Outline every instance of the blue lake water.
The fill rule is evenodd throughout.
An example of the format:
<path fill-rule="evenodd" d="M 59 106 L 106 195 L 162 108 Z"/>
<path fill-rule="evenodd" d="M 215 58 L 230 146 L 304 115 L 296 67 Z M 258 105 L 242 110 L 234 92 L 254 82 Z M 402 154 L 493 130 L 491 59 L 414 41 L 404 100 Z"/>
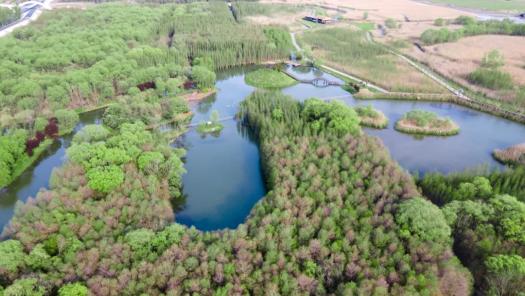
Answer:
<path fill-rule="evenodd" d="M 281 91 L 301 101 L 313 97 L 329 99 L 338 98 L 350 105 L 371 105 L 380 110 L 389 118 L 389 127 L 383 130 L 365 129 L 367 134 L 379 137 L 399 164 L 407 170 L 422 173 L 436 171 L 447 173 L 459 171 L 483 165 L 499 169 L 504 168 L 491 157 L 491 150 L 525 142 L 525 125 L 452 104 L 444 103 L 375 100 L 371 101 L 356 100 L 340 87 L 319 88 L 308 84 L 296 84 Z M 232 119 L 223 122 L 224 128 L 219 136 L 202 137 L 192 128 L 173 145 L 186 147 L 187 151 L 184 161 L 187 172 L 183 177 L 183 192 L 186 197 L 185 205 L 175 213 L 177 222 L 203 230 L 214 230 L 237 227 L 249 214 L 255 203 L 266 194 L 266 190 L 260 162 L 260 152 L 257 144 L 244 129 L 239 129 L 236 121 Z M 53 168 L 61 166 L 66 159 L 65 150 L 69 145 L 72 134 L 57 142 L 42 156 L 40 160 L 0 194 L 0 230 L 4 227 L 12 216 L 16 201 L 25 202 L 29 196 L 35 196 L 41 188 L 47 188 Z M 249 67 L 220 72 L 216 86 L 218 90 L 216 94 L 191 106 L 194 113 L 192 124 L 208 120 L 212 111 L 217 109 L 221 118 L 235 115 L 239 104 L 256 89 L 244 83 L 244 73 L 255 68 Z M 449 137 L 416 137 L 397 132 L 393 127 L 395 123 L 405 113 L 414 109 L 424 109 L 452 119 L 461 127 L 460 135 Z M 296 75 L 310 79 L 316 77 L 336 78 L 328 74 L 308 68 L 294 69 Z M 83 125 L 100 121 L 101 112 L 83 115 L 77 130 Z"/>

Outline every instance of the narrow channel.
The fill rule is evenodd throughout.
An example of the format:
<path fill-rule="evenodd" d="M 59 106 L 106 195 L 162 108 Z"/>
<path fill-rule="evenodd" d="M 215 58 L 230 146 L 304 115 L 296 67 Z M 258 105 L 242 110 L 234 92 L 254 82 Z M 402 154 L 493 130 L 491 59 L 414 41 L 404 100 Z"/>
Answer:
<path fill-rule="evenodd" d="M 80 115 L 80 120 L 73 132 L 58 139 L 42 154 L 37 162 L 36 162 L 23 173 L 12 183 L 0 192 L 0 233 L 13 216 L 16 203 L 20 202 L 25 203 L 29 197 L 35 197 L 38 192 L 43 188 L 49 188 L 49 182 L 53 169 L 61 167 L 67 159 L 66 150 L 70 145 L 74 134 L 80 130 L 84 126 L 88 124 L 100 124 L 104 110 L 95 110 L 97 111 L 87 112 Z"/>

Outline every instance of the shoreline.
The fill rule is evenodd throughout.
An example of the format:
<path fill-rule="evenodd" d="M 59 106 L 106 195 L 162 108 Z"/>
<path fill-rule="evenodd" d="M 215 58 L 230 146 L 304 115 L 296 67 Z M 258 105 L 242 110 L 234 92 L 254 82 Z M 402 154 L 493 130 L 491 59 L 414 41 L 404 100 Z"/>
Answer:
<path fill-rule="evenodd" d="M 384 129 L 388 127 L 389 120 L 388 119 L 385 115 L 381 113 L 379 117 L 380 118 L 376 118 L 367 116 L 358 116 L 361 120 L 360 125 L 364 127 L 379 129 Z"/>
<path fill-rule="evenodd" d="M 217 91 L 217 89 L 213 88 L 213 89 L 206 92 L 196 91 L 182 95 L 181 97 L 187 102 L 194 102 L 202 100 L 216 93 Z"/>
<path fill-rule="evenodd" d="M 442 94 L 444 95 L 430 94 L 404 93 L 386 93 L 388 94 L 381 93 L 361 94 L 357 93 L 353 97 L 360 100 L 397 100 L 416 101 L 437 102 L 450 103 L 477 111 L 481 112 L 502 118 L 519 123 L 525 124 L 525 114 L 516 113 L 505 110 L 493 105 L 477 101 L 467 101 L 460 99 L 453 95 Z"/>
<path fill-rule="evenodd" d="M 12 175 L 11 180 L 0 188 L 0 194 L 5 192 L 10 185 L 16 180 L 36 162 L 42 155 L 57 139 L 46 139 L 36 148 L 34 150 L 32 156 L 28 156 L 28 159 L 18 166 L 17 166 Z"/>

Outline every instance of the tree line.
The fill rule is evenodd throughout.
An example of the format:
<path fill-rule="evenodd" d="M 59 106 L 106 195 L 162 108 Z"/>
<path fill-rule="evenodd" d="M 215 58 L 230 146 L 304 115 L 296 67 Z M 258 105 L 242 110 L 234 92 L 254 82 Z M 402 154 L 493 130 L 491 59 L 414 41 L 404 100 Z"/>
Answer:
<path fill-rule="evenodd" d="M 484 295 L 517 295 L 525 289 L 525 169 L 522 165 L 502 172 L 488 172 L 483 169 L 444 176 L 440 174 L 428 174 L 418 182 L 424 193 L 436 204 L 441 206 L 448 223 L 453 231 L 454 241 L 454 251 L 473 274 L 477 293 Z"/>
<path fill-rule="evenodd" d="M 459 16 L 453 23 L 464 26 L 457 30 L 450 30 L 446 28 L 437 29 L 429 29 L 423 32 L 420 38 L 424 44 L 431 45 L 440 43 L 453 42 L 465 37 L 470 36 L 494 34 L 517 36 L 525 36 L 525 24 L 516 23 L 508 19 L 498 20 L 478 21 L 471 17 L 465 16 Z"/>

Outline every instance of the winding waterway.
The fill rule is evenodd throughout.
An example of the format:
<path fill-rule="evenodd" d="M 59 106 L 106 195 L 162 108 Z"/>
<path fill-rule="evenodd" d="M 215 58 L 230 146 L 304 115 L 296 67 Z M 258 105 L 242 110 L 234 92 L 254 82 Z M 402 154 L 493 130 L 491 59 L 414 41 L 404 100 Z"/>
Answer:
<path fill-rule="evenodd" d="M 491 156 L 492 149 L 506 147 L 525 141 L 525 126 L 511 121 L 449 103 L 374 100 L 370 101 L 358 101 L 338 86 L 319 88 L 308 84 L 296 84 L 281 91 L 301 101 L 311 97 L 326 98 L 338 97 L 350 105 L 371 105 L 385 113 L 390 122 L 388 128 L 383 130 L 365 129 L 366 133 L 380 138 L 400 165 L 409 171 L 423 173 L 435 171 L 448 173 L 484 165 L 494 168 L 503 168 Z M 183 177 L 183 191 L 186 197 L 185 205 L 176 215 L 177 222 L 203 230 L 234 228 L 244 221 L 255 203 L 267 194 L 261 169 L 259 148 L 253 138 L 243 129 L 239 129 L 236 120 L 223 121 L 224 128 L 220 135 L 202 137 L 192 128 L 172 145 L 186 147 L 185 166 L 187 172 Z M 65 160 L 65 152 L 73 135 L 69 135 L 54 144 L 37 163 L 0 194 L 0 228 L 4 227 L 12 216 L 15 202 L 25 202 L 29 196 L 35 196 L 40 188 L 47 188 L 50 175 L 54 167 L 60 167 Z M 222 118 L 237 113 L 239 103 L 256 89 L 244 83 L 244 74 L 254 68 L 249 67 L 225 71 L 218 75 L 217 94 L 191 106 L 194 113 L 192 124 L 208 120 L 212 111 L 217 110 Z M 394 131 L 393 125 L 405 113 L 416 108 L 431 111 L 454 120 L 461 128 L 460 135 L 449 137 L 415 137 Z M 338 78 L 310 68 L 290 69 L 303 78 L 324 77 L 334 81 Z M 101 111 L 83 115 L 77 129 L 86 124 L 100 121 Z"/>
<path fill-rule="evenodd" d="M 0 192 L 0 231 L 7 224 L 13 215 L 15 206 L 17 202 L 24 202 L 30 197 L 34 197 L 41 188 L 48 188 L 51 174 L 54 168 L 61 167 L 67 158 L 65 151 L 69 147 L 74 134 L 88 124 L 100 124 L 103 110 L 96 110 L 98 111 L 87 112 L 80 115 L 80 120 L 73 132 L 57 140 L 43 152 L 38 161 L 31 166 L 12 183 Z"/>

